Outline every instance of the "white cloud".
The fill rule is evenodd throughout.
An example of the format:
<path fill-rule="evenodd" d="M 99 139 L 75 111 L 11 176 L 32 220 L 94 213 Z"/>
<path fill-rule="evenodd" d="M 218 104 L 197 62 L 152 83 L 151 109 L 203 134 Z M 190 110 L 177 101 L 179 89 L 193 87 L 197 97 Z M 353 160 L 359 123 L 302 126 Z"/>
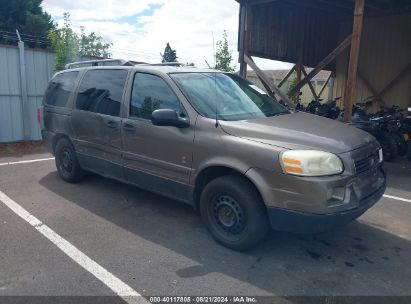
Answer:
<path fill-rule="evenodd" d="M 227 30 L 230 48 L 236 50 L 237 25 L 238 5 L 234 0 L 193 0 L 189 1 L 183 0 L 173 0 L 167 2 L 151 16 L 143 18 L 146 23 L 142 28 L 146 33 L 139 36 L 134 45 L 138 48 L 157 53 L 164 50 L 166 43 L 170 42 L 171 46 L 177 50 L 180 61 L 185 62 L 192 62 L 204 66 L 206 60 L 213 65 L 213 33 L 216 41 L 220 38 L 224 30 Z"/>
<path fill-rule="evenodd" d="M 99 20 L 112 20 L 127 16 L 131 16 L 142 12 L 150 7 L 150 4 L 160 4 L 164 2 L 164 0 L 107 0 L 101 1 L 73 0 L 44 0 L 42 4 L 46 11 L 54 17 L 58 16 L 61 17 L 64 12 L 69 12 L 73 21 L 78 21 L 90 19 Z"/>
<path fill-rule="evenodd" d="M 101 35 L 104 39 L 113 43 L 112 53 L 114 57 L 150 62 L 159 62 L 166 43 L 170 42 L 172 48 L 177 50 L 177 54 L 180 62 L 193 62 L 198 66 L 202 67 L 206 66 L 205 59 L 210 65 L 214 65 L 213 52 L 213 34 L 215 41 L 220 40 L 224 29 L 227 33 L 230 47 L 233 51 L 233 64 L 238 67 L 237 36 L 239 4 L 233 0 L 137 0 L 133 1 L 121 0 L 107 0 L 99 5 L 95 2 L 80 0 L 44 0 L 43 7 L 54 17 L 62 16 L 63 12 L 70 11 L 73 27 L 77 29 L 81 26 L 85 26 L 87 32 L 93 31 Z M 290 65 L 257 59 L 257 62 L 261 68 L 286 68 Z M 153 4 L 161 4 L 149 16 L 132 17 L 147 11 Z M 127 22 L 123 22 L 126 16 Z"/>

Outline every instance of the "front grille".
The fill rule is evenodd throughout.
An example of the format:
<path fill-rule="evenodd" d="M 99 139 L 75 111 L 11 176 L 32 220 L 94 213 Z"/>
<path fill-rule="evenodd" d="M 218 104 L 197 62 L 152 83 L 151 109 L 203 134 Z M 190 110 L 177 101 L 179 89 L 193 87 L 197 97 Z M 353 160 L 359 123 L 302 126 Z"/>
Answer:
<path fill-rule="evenodd" d="M 377 151 L 361 159 L 354 161 L 355 170 L 356 174 L 362 174 L 367 172 L 379 164 L 379 154 L 378 149 Z"/>

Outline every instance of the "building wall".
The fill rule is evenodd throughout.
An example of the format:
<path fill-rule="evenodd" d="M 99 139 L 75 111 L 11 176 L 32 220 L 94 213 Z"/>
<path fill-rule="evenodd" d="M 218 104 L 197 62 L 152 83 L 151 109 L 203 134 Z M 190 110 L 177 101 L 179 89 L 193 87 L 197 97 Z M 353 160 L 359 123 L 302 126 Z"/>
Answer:
<path fill-rule="evenodd" d="M 378 92 L 380 91 L 406 67 L 411 61 L 411 14 L 404 14 L 395 16 L 370 18 L 364 20 L 359 62 L 359 69 L 362 73 Z M 397 105 L 403 108 L 411 105 L 411 71 L 406 76 L 399 80 L 383 98 L 387 105 Z M 347 50 L 337 59 L 336 76 L 333 93 L 334 97 L 343 96 L 345 87 L 349 50 Z M 373 94 L 359 78 L 357 84 L 356 102 L 364 101 Z M 342 38 L 350 32 L 351 28 L 349 24 L 344 24 L 340 30 Z M 378 109 L 380 104 L 374 103 L 370 111 L 374 111 Z"/>
<path fill-rule="evenodd" d="M 302 95 L 300 96 L 302 104 L 306 106 L 307 105 L 314 99 L 314 97 L 308 85 L 305 85 L 301 90 Z M 312 83 L 315 91 L 317 95 L 318 95 L 325 81 L 322 83 L 318 81 L 313 81 Z M 328 100 L 329 90 L 329 83 L 326 88 L 324 90 L 320 98 L 324 100 L 324 101 Z"/>

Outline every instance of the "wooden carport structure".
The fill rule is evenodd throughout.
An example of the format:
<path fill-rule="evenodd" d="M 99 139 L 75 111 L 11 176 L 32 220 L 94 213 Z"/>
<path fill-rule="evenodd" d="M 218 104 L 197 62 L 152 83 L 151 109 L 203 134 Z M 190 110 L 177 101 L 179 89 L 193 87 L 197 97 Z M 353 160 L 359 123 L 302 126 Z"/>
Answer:
<path fill-rule="evenodd" d="M 343 99 L 345 121 L 350 121 L 352 115 L 351 111 L 358 94 L 357 83 L 361 80 L 361 84 L 374 100 L 384 103 L 384 95 L 394 87 L 400 81 L 406 82 L 402 87 L 407 87 L 408 79 L 410 92 L 404 92 L 405 101 L 401 105 L 411 105 L 411 22 L 411 0 L 236 0 L 240 5 L 238 48 L 239 52 L 240 74 L 246 78 L 247 65 L 255 71 L 268 92 L 279 97 L 284 102 L 294 106 L 289 97 L 294 95 L 305 85 L 312 86 L 310 81 L 320 70 L 325 69 L 333 71 L 333 75 L 344 82 L 341 94 Z M 371 48 L 370 38 L 363 41 L 362 37 L 364 20 L 377 18 L 376 24 L 387 21 L 391 28 L 383 28 L 387 37 L 394 36 L 399 38 L 394 42 L 399 44 L 392 52 L 392 56 L 401 57 L 400 64 L 387 73 L 390 77 L 388 81 L 378 79 L 370 81 L 368 76 L 359 67 L 362 44 L 369 43 Z M 294 63 L 295 64 L 286 77 L 278 86 L 272 83 L 253 61 L 252 56 Z M 296 70 L 298 83 L 290 92 L 283 92 L 280 88 L 285 81 Z M 372 74 L 373 69 L 367 69 L 370 64 L 365 61 L 363 69 Z M 381 64 L 381 60 L 388 60 L 377 55 L 377 61 L 374 65 Z M 304 66 L 314 67 L 310 73 L 306 73 Z M 398 20 L 397 15 L 402 23 L 397 25 L 389 20 Z M 372 21 L 366 32 L 373 32 Z M 311 88 L 314 98 L 319 97 Z M 377 87 L 373 82 L 379 82 Z M 366 47 L 363 52 L 368 52 Z M 374 35 L 375 39 L 381 39 Z M 390 54 L 388 49 L 385 53 Z M 366 58 L 367 54 L 361 56 Z"/>

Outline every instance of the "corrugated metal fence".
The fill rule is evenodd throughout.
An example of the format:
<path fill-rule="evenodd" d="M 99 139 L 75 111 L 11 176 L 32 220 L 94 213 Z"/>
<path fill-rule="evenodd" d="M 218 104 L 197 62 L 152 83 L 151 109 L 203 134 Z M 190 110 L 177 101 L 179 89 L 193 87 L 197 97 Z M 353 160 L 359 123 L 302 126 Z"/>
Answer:
<path fill-rule="evenodd" d="M 55 57 L 54 53 L 46 50 L 32 49 L 24 49 L 22 44 L 20 48 L 14 46 L 4 45 L 0 45 L 0 143 L 7 143 L 28 140 L 41 140 L 41 135 L 37 120 L 37 110 L 41 104 L 44 93 L 47 87 L 48 82 L 54 74 L 54 65 Z M 102 58 L 82 57 L 78 61 L 97 59 Z M 26 81 L 22 84 L 22 79 Z"/>
<path fill-rule="evenodd" d="M 37 140 L 42 139 L 37 121 L 37 109 L 41 104 L 43 94 L 47 86 L 48 81 L 53 76 L 54 62 L 54 53 L 42 50 L 24 49 L 24 62 L 23 66 L 25 69 L 27 93 L 27 103 L 23 105 L 19 49 L 12 46 L 0 46 L 0 143 L 9 142 L 14 142 L 24 140 Z"/>

